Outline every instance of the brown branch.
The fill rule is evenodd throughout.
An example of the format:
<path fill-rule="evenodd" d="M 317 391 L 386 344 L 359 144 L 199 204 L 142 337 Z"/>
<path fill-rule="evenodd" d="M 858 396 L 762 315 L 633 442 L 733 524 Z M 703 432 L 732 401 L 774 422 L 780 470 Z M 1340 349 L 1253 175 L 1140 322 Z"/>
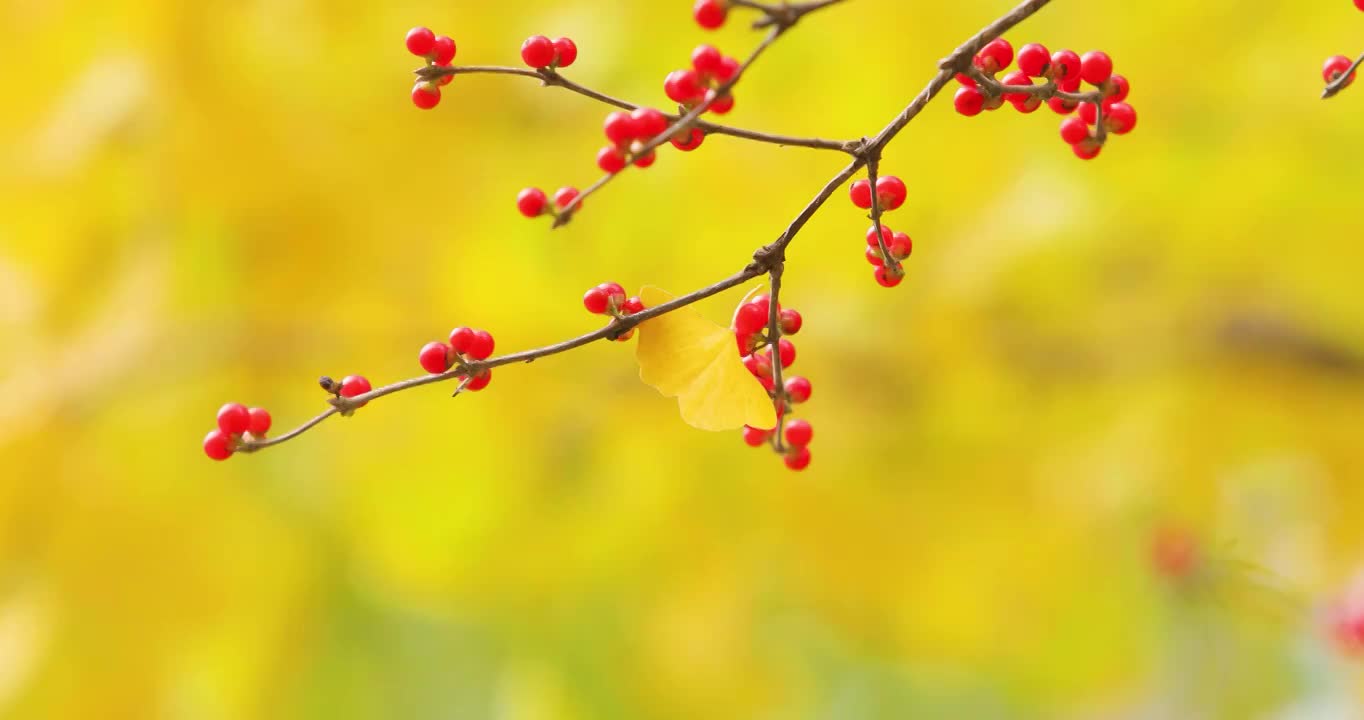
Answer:
<path fill-rule="evenodd" d="M 477 74 L 515 75 L 540 80 L 544 86 L 559 87 L 608 105 L 625 110 L 635 110 L 642 106 L 601 92 L 572 81 L 556 70 L 547 68 L 540 70 L 503 66 L 491 66 L 457 65 L 445 66 L 427 65 L 413 72 L 425 81 L 452 75 Z M 708 134 L 725 135 L 757 142 L 787 147 L 799 147 L 852 153 L 857 145 L 856 141 L 840 141 L 769 133 L 719 124 L 702 120 L 692 123 Z M 676 114 L 664 113 L 671 123 L 682 117 Z"/>
<path fill-rule="evenodd" d="M 1322 99 L 1328 99 L 1339 93 L 1342 90 L 1350 83 L 1356 71 L 1364 62 L 1364 54 L 1360 54 L 1351 65 L 1346 72 L 1325 87 L 1321 95 Z"/>
<path fill-rule="evenodd" d="M 784 262 L 777 262 L 770 268 L 768 335 L 773 377 L 773 396 L 780 409 L 777 415 L 774 431 L 773 448 L 779 452 L 784 452 L 783 428 L 785 416 L 791 408 L 791 403 L 784 389 L 783 370 L 779 346 L 781 335 L 779 301 L 784 266 Z"/>
<path fill-rule="evenodd" d="M 886 244 L 883 234 L 882 216 L 883 212 L 880 203 L 876 185 L 878 180 L 879 160 L 879 155 L 867 158 L 866 166 L 872 205 L 870 216 L 875 234 L 877 246 L 883 259 L 883 265 L 897 276 L 903 272 L 900 262 L 893 257 Z"/>
<path fill-rule="evenodd" d="M 332 407 L 297 428 L 275 438 L 238 441 L 234 448 L 238 452 L 252 452 L 284 443 L 298 437 L 330 417 L 354 411 L 362 404 L 405 390 L 475 374 L 481 371 L 520 362 L 527 362 L 561 353 L 601 340 L 613 340 L 643 322 L 668 313 L 742 284 L 766 273 L 771 275 L 769 335 L 774 371 L 774 390 L 780 377 L 779 316 L 776 310 L 786 250 L 803 227 L 837 190 L 869 162 L 879 161 L 881 151 L 941 91 L 957 72 L 965 70 L 974 54 L 982 47 L 1045 6 L 1051 0 L 1027 0 L 982 30 L 939 63 L 940 71 L 916 97 L 874 138 L 856 144 L 854 161 L 830 179 L 775 240 L 754 252 L 752 261 L 741 270 L 720 281 L 636 314 L 618 319 L 600 329 L 556 344 L 478 361 L 465 362 L 444 373 L 423 376 L 391 384 L 351 398 L 331 397 Z M 764 46 L 781 33 L 778 25 Z"/>

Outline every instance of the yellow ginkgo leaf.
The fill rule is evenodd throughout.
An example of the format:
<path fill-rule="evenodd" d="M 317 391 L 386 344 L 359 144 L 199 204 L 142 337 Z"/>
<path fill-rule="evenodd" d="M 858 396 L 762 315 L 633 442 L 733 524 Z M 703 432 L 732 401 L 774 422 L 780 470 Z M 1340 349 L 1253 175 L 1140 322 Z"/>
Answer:
<path fill-rule="evenodd" d="M 691 426 L 708 431 L 733 430 L 747 424 L 759 428 L 769 428 L 775 426 L 775 413 L 772 401 L 738 356 L 733 332 L 708 320 L 692 307 L 688 306 L 644 322 L 638 327 L 639 337 L 636 353 L 641 379 L 667 397 L 677 397 L 681 418 Z M 639 293 L 646 307 L 653 307 L 672 300 L 673 296 L 657 288 L 646 287 Z"/>

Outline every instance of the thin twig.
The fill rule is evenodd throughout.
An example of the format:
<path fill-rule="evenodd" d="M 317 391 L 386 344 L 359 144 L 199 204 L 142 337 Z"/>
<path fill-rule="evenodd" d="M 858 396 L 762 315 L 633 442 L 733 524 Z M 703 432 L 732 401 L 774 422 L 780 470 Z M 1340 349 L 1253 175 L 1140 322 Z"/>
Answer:
<path fill-rule="evenodd" d="M 774 449 L 784 453 L 783 429 L 785 415 L 789 412 L 791 403 L 784 389 L 783 370 L 780 354 L 780 341 L 781 335 L 779 301 L 784 263 L 776 262 L 769 271 L 770 284 L 769 297 L 768 340 L 772 367 L 774 400 L 779 407 L 774 432 Z"/>
<path fill-rule="evenodd" d="M 1346 72 L 1325 87 L 1321 95 L 1322 99 L 1329 99 L 1345 88 L 1353 79 L 1355 72 L 1364 62 L 1364 54 L 1360 54 L 1351 65 Z"/>
<path fill-rule="evenodd" d="M 886 270 L 898 276 L 903 272 L 899 261 L 892 256 L 883 236 L 882 212 L 877 185 L 879 166 L 879 157 L 869 157 L 866 162 L 867 178 L 870 187 L 872 206 L 870 216 L 875 234 L 877 246 L 883 259 L 883 265 Z"/>

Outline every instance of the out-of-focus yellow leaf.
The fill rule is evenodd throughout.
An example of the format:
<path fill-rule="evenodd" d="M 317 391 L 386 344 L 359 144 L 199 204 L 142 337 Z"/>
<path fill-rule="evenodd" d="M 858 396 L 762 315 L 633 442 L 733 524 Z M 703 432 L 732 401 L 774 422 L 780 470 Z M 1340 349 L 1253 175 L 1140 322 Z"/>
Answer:
<path fill-rule="evenodd" d="M 681 417 L 688 424 L 702 430 L 717 431 L 737 429 L 745 424 L 762 428 L 772 427 L 776 422 L 772 401 L 745 367 L 737 354 L 733 332 L 709 320 L 689 306 L 641 323 L 636 353 L 641 379 L 667 397 L 677 397 Z M 644 287 L 639 295 L 646 306 L 653 307 L 673 299 L 672 295 L 654 287 Z"/>

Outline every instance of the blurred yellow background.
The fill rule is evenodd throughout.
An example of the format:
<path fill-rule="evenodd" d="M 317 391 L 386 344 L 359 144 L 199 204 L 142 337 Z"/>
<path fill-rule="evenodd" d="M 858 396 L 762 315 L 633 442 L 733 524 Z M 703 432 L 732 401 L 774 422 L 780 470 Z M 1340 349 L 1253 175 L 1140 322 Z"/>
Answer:
<path fill-rule="evenodd" d="M 635 2 L 83 2 L 0 1 L 0 466 L 0 718 L 565 718 L 1360 718 L 1361 669 L 1330 645 L 1317 616 L 1364 560 L 1364 298 L 1363 87 L 1319 102 L 1321 59 L 1364 48 L 1364 17 L 1345 2 L 1057 0 L 1007 38 L 1110 53 L 1129 80 L 1141 123 L 1089 164 L 1072 158 L 1049 111 L 957 117 L 947 91 L 888 149 L 882 169 L 907 180 L 910 200 L 887 220 L 917 241 L 904 285 L 880 289 L 861 256 L 866 221 L 841 191 L 792 246 L 783 299 L 805 315 L 795 370 L 813 380 L 814 464 L 799 475 L 732 435 L 697 432 L 679 422 L 675 404 L 639 382 L 631 348 L 607 343 L 498 373 L 488 391 L 451 401 L 445 384 L 394 396 L 274 450 L 213 464 L 199 448 L 219 404 L 233 400 L 270 408 L 281 431 L 325 408 L 316 377 L 361 372 L 379 384 L 419 374 L 417 348 L 462 323 L 493 330 L 501 352 L 540 346 L 596 327 L 579 303 L 583 289 L 606 280 L 684 292 L 729 274 L 786 225 L 845 158 L 714 137 L 691 156 L 665 150 L 654 168 L 620 177 L 563 230 L 519 218 L 512 201 L 520 187 L 591 183 L 604 106 L 518 77 L 458 76 L 434 112 L 413 109 L 405 30 L 422 23 L 456 38 L 459 63 L 515 64 L 526 35 L 573 36 L 582 51 L 568 77 L 623 97 L 665 105 L 661 82 L 703 40 L 741 57 L 759 40 L 738 17 L 714 35 L 696 29 L 686 0 Z M 925 84 L 940 57 L 1013 4 L 1007 0 L 858 0 L 811 17 L 754 66 L 725 122 L 777 132 L 851 139 L 876 132 Z M 1152 570 L 1148 548 L 1159 527 L 1187 528 L 1207 556 L 1196 588 L 1174 587 Z M 742 291 L 700 306 L 723 322 Z"/>

